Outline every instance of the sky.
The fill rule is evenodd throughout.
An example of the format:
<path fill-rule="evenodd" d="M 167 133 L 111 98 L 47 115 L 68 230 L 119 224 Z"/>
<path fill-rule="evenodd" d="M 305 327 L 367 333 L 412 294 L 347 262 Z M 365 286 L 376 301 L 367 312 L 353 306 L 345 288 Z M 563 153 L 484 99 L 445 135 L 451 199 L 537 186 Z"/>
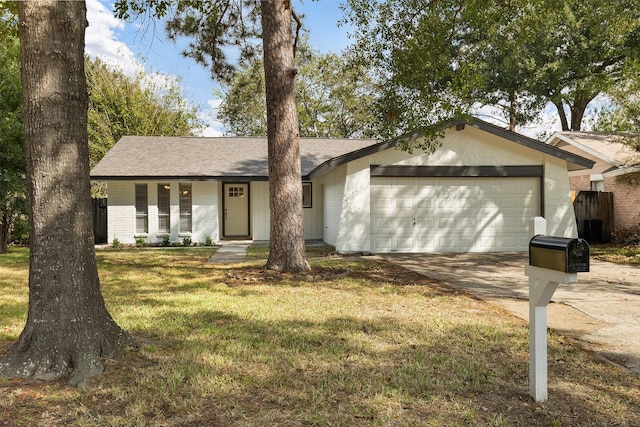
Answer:
<path fill-rule="evenodd" d="M 216 120 L 216 108 L 222 100 L 215 93 L 215 89 L 220 87 L 211 79 L 209 70 L 190 59 L 182 56 L 181 52 L 188 42 L 185 38 L 176 43 L 166 38 L 163 23 L 151 21 L 144 22 L 140 21 L 126 22 L 113 17 L 113 0 L 86 0 L 89 25 L 86 31 L 86 51 L 90 56 L 97 57 L 116 64 L 132 75 L 137 71 L 143 70 L 153 79 L 163 80 L 167 78 L 178 79 L 183 90 L 183 95 L 188 102 L 199 107 L 201 120 L 206 124 L 201 136 L 223 136 L 224 129 L 220 122 Z M 337 25 L 344 15 L 340 7 L 344 0 L 293 0 L 293 5 L 298 14 L 305 17 L 303 22 L 313 48 L 326 52 L 341 53 L 350 43 L 348 35 L 353 28 Z M 549 135 L 560 128 L 554 105 L 549 105 L 542 115 L 541 123 L 518 130 L 529 137 L 536 138 L 543 132 Z M 480 110 L 480 118 L 504 126 L 504 124 L 492 119 L 492 110 Z"/>
<path fill-rule="evenodd" d="M 109 62 L 117 64 L 130 74 L 143 70 L 153 78 L 164 79 L 159 73 L 180 80 L 180 85 L 183 89 L 183 95 L 190 104 L 199 106 L 201 119 L 207 124 L 202 136 L 221 136 L 224 129 L 215 117 L 216 108 L 221 101 L 214 91 L 219 86 L 211 79 L 209 70 L 191 59 L 182 56 L 181 52 L 187 43 L 186 38 L 175 43 L 165 36 L 164 27 L 160 22 L 125 21 L 115 18 L 113 14 L 113 0 L 86 0 L 89 25 L 86 31 L 86 51 L 89 56 L 101 58 Z M 293 0 L 294 7 L 299 15 L 305 15 L 304 26 L 308 31 L 311 45 L 316 49 L 326 52 L 340 53 L 349 43 L 348 36 L 348 28 L 338 25 L 338 21 L 342 19 L 341 0 L 324 0 L 320 1 L 302 0 Z"/>

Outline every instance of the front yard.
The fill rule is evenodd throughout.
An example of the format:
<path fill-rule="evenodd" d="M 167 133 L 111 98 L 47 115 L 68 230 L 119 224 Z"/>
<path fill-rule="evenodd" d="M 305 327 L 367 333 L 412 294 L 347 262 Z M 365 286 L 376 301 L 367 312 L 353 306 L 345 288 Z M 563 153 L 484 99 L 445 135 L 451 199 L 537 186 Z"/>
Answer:
<path fill-rule="evenodd" d="M 85 390 L 71 389 L 62 382 L 35 384 L 0 379 L 0 426 L 293 426 L 310 425 L 333 426 L 640 426 L 640 379 L 599 360 L 564 337 L 551 333 L 549 339 L 549 402 L 537 404 L 528 396 L 528 344 L 526 323 L 501 310 L 394 265 L 360 258 L 326 257 L 331 252 L 312 248 L 312 275 L 265 274 L 260 268 L 267 251 L 254 248 L 248 263 L 229 267 L 206 263 L 214 248 L 104 250 L 98 253 L 101 282 L 108 308 L 118 323 L 142 341 L 140 349 L 129 349 L 120 360 L 107 360 L 105 371 Z M 0 255 L 0 355 L 17 338 L 24 324 L 27 306 L 28 252 L 14 248 L 9 255 Z"/>

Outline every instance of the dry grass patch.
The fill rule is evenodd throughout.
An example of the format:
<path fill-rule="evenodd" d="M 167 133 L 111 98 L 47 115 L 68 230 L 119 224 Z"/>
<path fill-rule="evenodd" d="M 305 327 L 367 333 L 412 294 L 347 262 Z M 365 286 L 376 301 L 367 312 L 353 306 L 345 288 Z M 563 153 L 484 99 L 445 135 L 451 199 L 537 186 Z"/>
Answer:
<path fill-rule="evenodd" d="M 299 426 L 304 425 L 381 426 L 577 426 L 640 425 L 640 380 L 598 360 L 554 333 L 549 340 L 549 402 L 537 405 L 528 397 L 528 349 L 526 324 L 507 313 L 395 265 L 359 258 L 328 258 L 315 260 L 312 276 L 264 273 L 257 262 L 225 267 L 205 263 L 212 251 L 181 249 L 108 251 L 98 253 L 103 291 L 111 312 L 120 325 L 142 338 L 143 346 L 127 351 L 121 360 L 107 361 L 105 374 L 98 376 L 89 390 L 70 389 L 62 382 L 36 385 L 0 380 L 0 425 L 140 426 Z M 21 329 L 27 302 L 5 314 L 4 298 L 21 298 L 27 283 L 0 278 L 2 321 L 13 331 Z M 20 275 L 27 269 L 26 262 L 6 263 L 0 256 L 0 266 Z M 4 351 L 16 336 L 11 332 L 0 340 L 0 351 Z"/>
<path fill-rule="evenodd" d="M 618 264 L 635 265 L 635 266 L 640 265 L 640 247 L 638 246 L 599 245 L 591 245 L 590 250 L 591 254 L 596 258 L 603 261 L 606 261 Z"/>

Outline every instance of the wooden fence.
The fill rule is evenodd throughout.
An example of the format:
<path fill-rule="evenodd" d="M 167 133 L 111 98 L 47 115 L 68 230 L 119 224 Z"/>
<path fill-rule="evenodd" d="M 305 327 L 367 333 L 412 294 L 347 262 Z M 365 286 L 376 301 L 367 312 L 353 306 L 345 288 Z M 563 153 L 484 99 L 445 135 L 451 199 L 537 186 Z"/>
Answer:
<path fill-rule="evenodd" d="M 613 200 L 613 193 L 609 192 L 585 191 L 580 191 L 573 203 L 577 224 L 579 236 L 585 239 L 590 243 L 609 243 L 611 240 L 611 234 L 613 230 L 614 219 Z"/>

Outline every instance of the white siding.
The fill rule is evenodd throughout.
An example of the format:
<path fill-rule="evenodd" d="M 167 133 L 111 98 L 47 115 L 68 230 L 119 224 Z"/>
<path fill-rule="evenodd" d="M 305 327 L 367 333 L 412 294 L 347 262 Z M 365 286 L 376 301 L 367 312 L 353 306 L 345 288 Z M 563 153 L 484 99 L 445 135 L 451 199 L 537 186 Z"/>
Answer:
<path fill-rule="evenodd" d="M 108 185 L 107 231 L 108 242 L 110 245 L 115 237 L 123 244 L 131 244 L 135 243 L 135 184 L 131 182 L 111 181 Z"/>
<path fill-rule="evenodd" d="M 269 239 L 270 229 L 269 190 L 269 186 L 267 181 L 251 182 L 251 225 L 252 239 L 260 241 L 265 241 Z M 322 212 L 323 202 L 322 185 L 314 181 L 312 184 L 312 208 L 303 208 L 304 222 L 304 238 L 308 240 L 313 240 L 322 239 Z"/>
<path fill-rule="evenodd" d="M 566 165 L 564 161 L 491 134 L 467 125 L 463 131 L 448 130 L 440 146 L 431 154 L 417 150 L 412 154 L 393 149 L 383 151 L 354 161 L 323 177 L 325 181 L 325 241 L 336 246 L 337 252 L 367 252 L 371 250 L 371 233 L 370 165 L 490 166 L 544 165 L 544 195 L 545 215 L 548 221 L 549 232 L 555 235 L 571 237 L 577 235 L 577 230 L 571 202 Z"/>
<path fill-rule="evenodd" d="M 571 196 L 570 186 L 565 162 L 559 159 L 548 157 L 545 162 L 544 166 L 545 174 L 544 190 L 545 194 L 545 209 L 544 216 L 547 221 L 547 233 L 550 235 L 574 238 L 578 236 L 577 226 Z"/>
<path fill-rule="evenodd" d="M 324 192 L 322 183 L 316 180 L 311 183 L 312 193 L 312 204 L 311 208 L 303 208 L 304 220 L 304 238 L 307 240 L 321 240 L 323 237 L 323 202 Z"/>
<path fill-rule="evenodd" d="M 179 183 L 185 183 L 189 181 L 109 181 L 108 186 L 107 231 L 109 244 L 113 242 L 114 237 L 124 244 L 135 244 L 135 237 L 146 237 L 147 243 L 160 243 L 166 234 L 158 232 L 157 184 L 167 184 L 171 185 L 170 196 L 171 230 L 168 236 L 172 242 L 182 242 L 183 238 L 190 237 L 193 243 L 205 242 L 206 236 L 210 236 L 213 242 L 217 242 L 219 238 L 219 193 L 218 188 L 220 183 L 212 182 L 192 182 L 192 233 L 179 233 Z M 148 198 L 148 233 L 135 233 L 135 184 L 147 184 Z"/>
<path fill-rule="evenodd" d="M 323 177 L 324 195 L 323 218 L 324 228 L 323 239 L 326 243 L 337 246 L 338 235 L 340 228 L 341 216 L 343 205 L 345 183 L 347 167 L 344 164 Z"/>
<path fill-rule="evenodd" d="M 254 240 L 265 241 L 269 239 L 270 229 L 269 191 L 269 186 L 267 181 L 260 181 L 256 182 L 252 182 L 250 191 L 251 199 L 250 205 L 251 217 L 251 235 Z"/>
<path fill-rule="evenodd" d="M 369 157 L 349 162 L 347 169 L 347 175 L 344 190 L 340 226 L 336 247 L 339 252 L 349 253 L 354 252 L 370 252 L 370 168 Z"/>
<path fill-rule="evenodd" d="M 221 184 L 217 182 L 192 182 L 193 203 L 192 208 L 192 242 L 204 242 L 207 236 L 210 236 L 213 242 L 219 241 L 219 231 L 220 227 L 219 222 L 219 195 L 218 188 Z"/>

